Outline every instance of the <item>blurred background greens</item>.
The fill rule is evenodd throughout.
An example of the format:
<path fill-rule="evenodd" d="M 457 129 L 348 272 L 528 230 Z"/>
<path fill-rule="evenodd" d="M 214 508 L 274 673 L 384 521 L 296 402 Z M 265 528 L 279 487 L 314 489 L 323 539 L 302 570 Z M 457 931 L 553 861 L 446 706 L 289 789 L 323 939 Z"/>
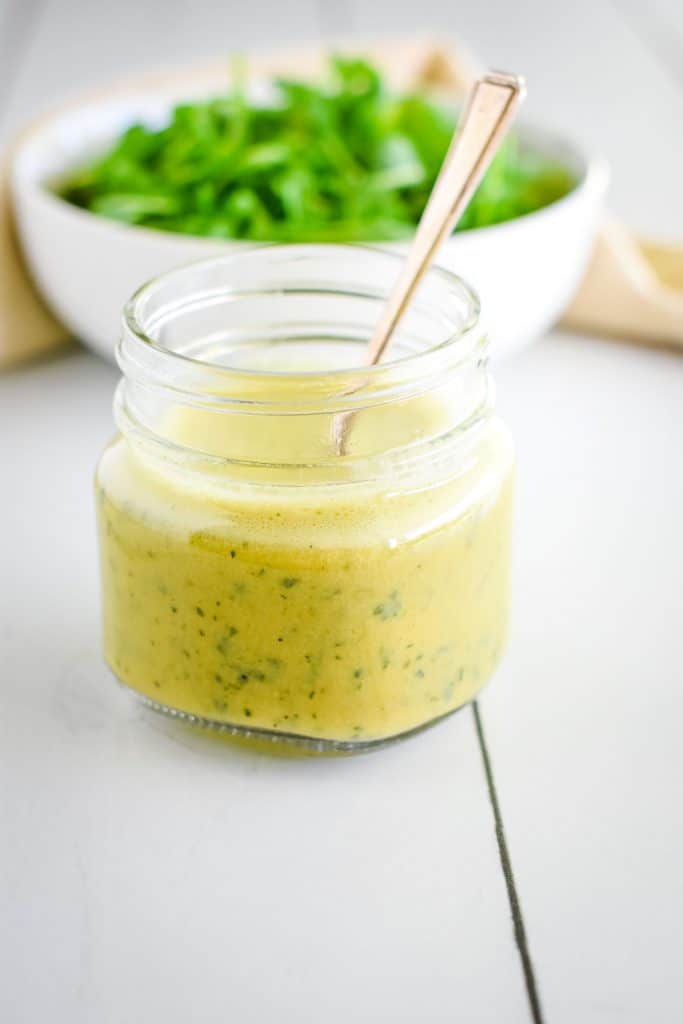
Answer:
<path fill-rule="evenodd" d="M 325 81 L 316 83 L 279 79 L 274 82 L 270 101 L 256 104 L 241 85 L 242 63 L 235 65 L 232 89 L 223 97 L 175 106 L 168 124 L 158 129 L 137 123 L 126 131 L 108 152 L 55 187 L 70 202 L 113 220 L 193 235 L 266 241 L 381 241 L 408 238 L 419 219 L 457 123 L 454 109 L 420 92 L 393 96 L 376 68 L 363 59 L 332 58 Z M 459 225 L 459 230 L 496 224 L 538 209 L 568 193 L 574 182 L 567 169 L 519 143 L 513 135 L 502 147 Z"/>

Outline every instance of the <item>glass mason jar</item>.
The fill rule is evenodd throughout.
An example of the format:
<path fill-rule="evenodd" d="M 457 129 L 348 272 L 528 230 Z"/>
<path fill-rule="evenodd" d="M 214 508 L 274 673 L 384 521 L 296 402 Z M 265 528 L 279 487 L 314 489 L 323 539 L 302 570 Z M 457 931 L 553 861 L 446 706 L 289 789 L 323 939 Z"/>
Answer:
<path fill-rule="evenodd" d="M 142 287 L 126 307 L 118 357 L 123 376 L 114 401 L 119 434 L 100 458 L 96 479 L 103 587 L 105 658 L 118 679 L 160 711 L 252 738 L 297 743 L 317 751 L 366 749 L 433 723 L 468 702 L 493 673 L 504 645 L 508 612 L 509 546 L 513 456 L 509 432 L 495 415 L 476 295 L 463 281 L 439 269 L 430 270 L 393 340 L 384 364 L 363 368 L 363 350 L 401 261 L 393 254 L 358 246 L 286 245 L 246 250 L 172 272 Z M 342 413 L 346 440 L 341 451 L 336 440 Z"/>

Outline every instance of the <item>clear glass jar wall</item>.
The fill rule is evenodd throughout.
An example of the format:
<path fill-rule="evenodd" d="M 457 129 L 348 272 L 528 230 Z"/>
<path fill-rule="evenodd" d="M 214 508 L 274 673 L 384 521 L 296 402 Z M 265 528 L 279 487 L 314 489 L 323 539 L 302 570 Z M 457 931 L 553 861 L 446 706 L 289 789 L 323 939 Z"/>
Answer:
<path fill-rule="evenodd" d="M 469 701 L 490 677 L 502 652 L 507 626 L 512 449 L 507 430 L 495 415 L 476 298 L 463 281 L 436 269 L 428 274 L 381 367 L 362 367 L 362 352 L 398 267 L 397 256 L 351 246 L 281 246 L 251 250 L 173 272 L 142 288 L 127 306 L 118 356 L 123 375 L 114 403 L 119 434 L 101 457 L 96 476 L 103 590 L 105 658 L 119 680 L 159 709 L 240 734 L 335 750 L 367 749 L 436 721 Z M 336 450 L 333 431 L 341 413 L 351 413 L 344 452 Z"/>

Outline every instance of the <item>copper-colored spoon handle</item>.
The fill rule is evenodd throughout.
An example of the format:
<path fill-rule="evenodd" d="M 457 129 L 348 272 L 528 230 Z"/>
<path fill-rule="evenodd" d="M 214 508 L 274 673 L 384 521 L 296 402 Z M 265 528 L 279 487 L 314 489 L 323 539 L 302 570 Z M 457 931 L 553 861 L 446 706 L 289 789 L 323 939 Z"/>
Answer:
<path fill-rule="evenodd" d="M 391 338 L 393 331 L 400 320 L 424 274 L 433 261 L 442 242 L 449 236 L 465 209 L 503 139 L 525 93 L 524 81 L 518 76 L 505 73 L 491 72 L 475 83 L 468 97 L 463 114 L 420 222 L 406 261 L 394 286 L 367 349 L 367 365 L 379 362 Z"/>
<path fill-rule="evenodd" d="M 500 145 L 526 92 L 524 80 L 520 76 L 502 72 L 490 72 L 474 83 L 468 96 L 464 110 L 423 214 L 407 257 L 366 350 L 365 364 L 372 365 L 379 362 L 388 345 L 394 330 L 410 302 L 424 274 L 432 263 L 441 244 L 452 232 Z M 337 452 L 342 455 L 353 414 L 343 413 L 334 418 L 333 433 Z"/>

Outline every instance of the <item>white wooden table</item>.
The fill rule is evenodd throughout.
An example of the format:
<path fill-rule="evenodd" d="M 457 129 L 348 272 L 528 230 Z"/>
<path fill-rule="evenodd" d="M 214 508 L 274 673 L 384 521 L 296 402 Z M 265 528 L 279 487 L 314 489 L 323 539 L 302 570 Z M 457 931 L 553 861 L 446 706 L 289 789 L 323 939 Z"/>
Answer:
<path fill-rule="evenodd" d="M 131 703 L 111 682 L 100 658 L 98 588 L 90 476 L 99 451 L 110 434 L 114 369 L 79 349 L 0 377 L 0 679 L 0 1021 L 99 1024 L 328 1021 L 592 1024 L 605 1021 L 669 1024 L 682 1019 L 683 701 L 683 360 L 673 355 L 556 333 L 498 371 L 500 405 L 516 436 L 520 458 L 513 633 L 505 665 L 479 702 L 433 731 L 376 755 L 344 760 L 272 760 L 197 737 Z M 451 4 L 422 1 L 423 23 L 460 32 L 493 63 L 527 71 L 538 116 L 576 124 L 577 135 L 611 157 L 616 170 L 612 204 L 642 230 L 682 236 L 680 123 L 683 105 L 675 74 L 676 9 L 664 0 L 643 9 L 634 2 L 556 5 L 525 1 L 514 16 L 503 1 L 453 16 Z M 146 62 L 177 59 L 256 42 L 366 29 L 414 29 L 414 5 L 290 2 L 285 21 L 275 3 L 242 5 L 193 2 L 91 4 L 84 0 L 1 0 L 2 131 L 7 135 L 27 114 L 65 92 Z M 626 73 L 640 88 L 624 100 L 616 83 Z"/>

